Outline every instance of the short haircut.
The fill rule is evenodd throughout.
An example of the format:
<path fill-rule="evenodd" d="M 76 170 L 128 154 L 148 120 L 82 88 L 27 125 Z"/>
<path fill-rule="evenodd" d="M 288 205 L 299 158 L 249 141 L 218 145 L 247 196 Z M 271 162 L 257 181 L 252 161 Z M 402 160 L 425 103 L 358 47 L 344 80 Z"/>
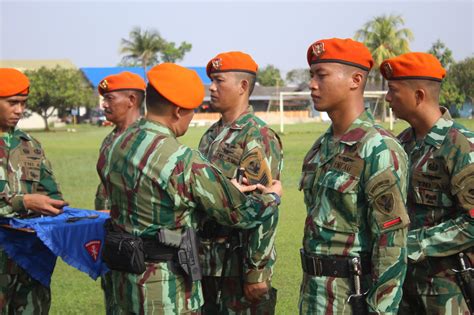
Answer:
<path fill-rule="evenodd" d="M 356 72 L 361 73 L 363 77 L 363 80 L 361 85 L 362 89 L 361 90 L 363 94 L 368 80 L 368 76 L 369 72 L 357 67 L 348 65 L 344 65 L 343 67 L 345 75 L 350 76 L 351 76 Z"/>
<path fill-rule="evenodd" d="M 252 94 L 255 86 L 256 81 L 256 77 L 254 74 L 243 72 L 234 72 L 235 78 L 238 80 L 247 80 L 249 84 L 249 96 Z"/>
<path fill-rule="evenodd" d="M 136 96 L 137 102 L 138 107 L 141 108 L 142 105 L 145 97 L 145 92 L 140 90 L 131 90 L 132 93 Z"/>
<path fill-rule="evenodd" d="M 166 108 L 170 106 L 174 106 L 175 105 L 163 96 L 150 84 L 148 84 L 146 90 L 146 107 L 148 111 L 158 114 L 160 114 L 164 113 Z"/>
<path fill-rule="evenodd" d="M 419 80 L 416 79 L 412 80 L 405 80 L 405 83 L 409 86 L 414 90 L 419 89 L 423 89 L 427 95 L 427 99 L 438 102 L 439 98 L 441 89 L 441 82 L 434 81 L 430 80 Z"/>

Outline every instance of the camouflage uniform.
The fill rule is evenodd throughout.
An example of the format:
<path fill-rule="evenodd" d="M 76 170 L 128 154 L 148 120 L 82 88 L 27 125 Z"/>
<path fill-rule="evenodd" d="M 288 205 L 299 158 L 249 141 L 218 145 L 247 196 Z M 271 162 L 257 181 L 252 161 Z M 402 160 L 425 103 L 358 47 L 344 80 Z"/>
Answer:
<path fill-rule="evenodd" d="M 62 195 L 58 185 L 53 175 L 50 163 L 46 158 L 43 150 L 38 142 L 20 129 L 15 129 L 10 132 L 0 136 L 0 217 L 17 217 L 28 214 L 28 210 L 23 206 L 23 194 L 42 194 L 58 200 L 62 200 Z M 42 286 L 39 282 L 33 279 L 0 249 L 0 304 L 5 305 L 2 313 L 48 314 L 51 301 L 50 288 Z"/>
<path fill-rule="evenodd" d="M 116 303 L 113 296 L 112 289 L 112 280 L 111 273 L 109 272 L 102 276 L 101 277 L 101 286 L 104 292 L 105 305 L 106 309 L 106 314 L 113 314 L 115 308 Z M 97 164 L 97 170 L 99 174 L 100 171 L 105 165 L 108 153 L 113 142 L 120 134 L 116 127 L 113 131 L 106 136 L 103 141 L 99 151 L 99 156 Z M 95 210 L 109 210 L 110 206 L 105 189 L 104 185 L 100 182 L 97 188 L 95 199 Z"/>
<path fill-rule="evenodd" d="M 470 314 L 459 288 L 455 281 L 455 275 L 451 269 L 462 269 L 456 255 L 460 252 L 465 252 L 473 263 L 474 227 L 473 212 L 474 204 L 474 134 L 452 120 L 447 110 L 442 108 L 443 114 L 423 140 L 417 141 L 412 128 L 408 128 L 398 136 L 410 160 L 410 177 L 407 206 L 411 222 L 408 238 L 408 250 L 409 264 L 400 314 Z"/>
<path fill-rule="evenodd" d="M 223 290 L 222 295 L 222 305 L 215 304 L 217 292 L 221 285 L 222 268 L 226 250 L 225 245 L 231 232 L 230 229 L 218 225 L 213 227 L 215 232 L 219 231 L 214 238 L 201 239 L 201 262 L 203 270 L 203 291 L 205 296 L 204 314 L 220 311 L 219 314 L 243 314 L 268 313 L 268 309 L 272 309 L 277 301 L 270 299 L 271 294 L 266 294 L 260 303 L 252 305 L 246 300 L 243 294 L 242 281 L 253 283 L 267 281 L 269 286 L 276 257 L 274 244 L 277 221 L 277 217 L 273 217 L 257 228 L 246 232 L 242 232 L 241 239 L 244 246 L 232 252 L 226 264 L 225 277 L 222 281 Z M 264 122 L 254 115 L 252 108 L 245 112 L 230 125 L 226 127 L 221 120 L 209 128 L 200 141 L 199 151 L 228 178 L 234 178 L 241 162 L 250 158 L 257 165 L 262 162 L 256 159 L 255 150 L 260 151 L 262 157 L 270 167 L 273 178 L 279 179 L 283 163 L 281 142 L 278 136 Z"/>
<path fill-rule="evenodd" d="M 158 123 L 142 119 L 134 127 L 129 129 L 114 142 L 108 155 L 106 166 L 101 171 L 101 179 L 110 198 L 112 220 L 131 234 L 144 237 L 154 237 L 158 229 L 162 227 L 174 230 L 179 230 L 185 227 L 197 228 L 197 223 L 205 215 L 210 215 L 220 222 L 237 227 L 245 227 L 252 228 L 268 219 L 274 212 L 275 198 L 271 195 L 264 195 L 259 199 L 252 197 L 245 197 L 198 153 L 180 144 L 170 129 Z M 187 313 L 199 309 L 203 302 L 200 281 L 192 282 L 180 273 L 174 273 L 167 263 L 147 263 L 147 270 L 141 275 L 112 271 L 114 299 L 119 303 L 119 313 L 176 314 Z"/>
<path fill-rule="evenodd" d="M 385 314 L 393 314 L 397 312 L 402 293 L 401 287 L 406 271 L 406 250 L 407 228 L 409 221 L 405 208 L 407 175 L 407 156 L 396 140 L 385 130 L 374 124 L 372 116 L 365 111 L 352 124 L 342 137 L 335 139 L 331 128 L 316 141 L 304 159 L 300 187 L 304 192 L 304 200 L 307 207 L 307 215 L 304 232 L 303 247 L 306 254 L 326 258 L 347 260 L 343 257 L 368 257 L 370 272 L 366 271 L 362 281 L 362 293 L 367 291 L 366 300 L 369 312 L 379 312 Z M 351 305 L 347 302 L 349 295 L 354 292 L 352 277 L 313 276 L 304 271 L 300 294 L 299 308 L 300 314 L 352 314 Z"/>

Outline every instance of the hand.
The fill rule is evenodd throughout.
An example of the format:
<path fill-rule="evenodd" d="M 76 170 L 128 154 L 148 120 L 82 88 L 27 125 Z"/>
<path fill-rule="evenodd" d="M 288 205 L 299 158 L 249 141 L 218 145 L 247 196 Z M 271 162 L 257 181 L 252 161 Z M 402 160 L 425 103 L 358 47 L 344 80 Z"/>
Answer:
<path fill-rule="evenodd" d="M 56 200 L 44 195 L 38 194 L 26 194 L 23 198 L 23 202 L 26 209 L 45 215 L 54 216 L 59 214 L 63 212 L 62 207 L 66 206 L 67 202 L 60 200 Z"/>
<path fill-rule="evenodd" d="M 243 286 L 244 294 L 246 299 L 253 303 L 257 302 L 267 293 L 269 289 L 266 282 L 260 282 L 258 283 L 244 283 L 244 288 Z"/>
<path fill-rule="evenodd" d="M 273 184 L 269 187 L 267 187 L 261 184 L 257 184 L 256 187 L 259 190 L 263 193 L 266 194 L 271 193 L 275 193 L 281 197 L 283 193 L 283 189 L 282 186 L 281 181 L 277 180 L 273 180 L 272 183 Z"/>
<path fill-rule="evenodd" d="M 240 190 L 240 192 L 244 193 L 254 191 L 256 188 L 257 190 L 257 185 L 243 185 L 238 183 L 236 179 L 231 179 L 231 183 L 235 186 Z M 243 183 L 246 184 L 247 182 L 247 181 L 244 177 L 243 179 Z"/>

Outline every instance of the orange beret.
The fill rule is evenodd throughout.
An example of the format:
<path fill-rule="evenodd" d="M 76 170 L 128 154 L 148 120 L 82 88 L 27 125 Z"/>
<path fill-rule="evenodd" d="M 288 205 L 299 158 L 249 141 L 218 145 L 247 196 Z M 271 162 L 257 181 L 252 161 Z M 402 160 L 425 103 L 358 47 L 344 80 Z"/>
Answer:
<path fill-rule="evenodd" d="M 160 94 L 169 101 L 177 106 L 188 109 L 192 109 L 196 108 L 202 104 L 205 94 L 205 88 L 197 72 L 172 63 L 163 63 L 152 68 L 147 74 L 149 84 Z"/>
<path fill-rule="evenodd" d="M 207 74 L 210 78 L 210 73 L 223 72 L 246 72 L 251 74 L 256 75 L 258 68 L 258 66 L 251 56 L 243 52 L 233 51 L 219 54 L 208 62 L 206 69 Z"/>
<path fill-rule="evenodd" d="M 99 94 L 102 95 L 109 92 L 121 90 L 135 90 L 146 91 L 146 84 L 142 77 L 136 74 L 126 71 L 116 74 L 105 77 L 99 84 L 98 87 Z"/>
<path fill-rule="evenodd" d="M 309 47 L 307 51 L 307 60 L 309 65 L 317 63 L 340 63 L 357 67 L 368 72 L 371 69 L 374 63 L 371 53 L 365 45 L 351 39 L 346 39 L 332 38 L 330 39 L 325 39 L 317 41 L 311 45 Z"/>
<path fill-rule="evenodd" d="M 380 71 L 384 78 L 388 80 L 422 79 L 427 80 L 431 80 L 441 82 L 445 76 L 446 72 L 437 58 L 431 54 L 419 52 L 415 52 L 411 53 L 406 53 L 383 61 L 380 67 Z"/>
<path fill-rule="evenodd" d="M 6 97 L 18 95 L 28 95 L 29 91 L 29 85 L 30 85 L 28 77 L 21 72 L 15 69 L 11 68 L 0 68 L 0 97 Z"/>

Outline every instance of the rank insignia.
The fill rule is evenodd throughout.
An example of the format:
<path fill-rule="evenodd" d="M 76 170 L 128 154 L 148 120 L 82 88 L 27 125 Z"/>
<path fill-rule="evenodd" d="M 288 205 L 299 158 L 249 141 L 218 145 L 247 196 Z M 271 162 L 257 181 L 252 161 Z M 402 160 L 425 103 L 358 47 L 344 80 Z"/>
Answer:
<path fill-rule="evenodd" d="M 314 57 L 319 58 L 325 51 L 324 44 L 323 42 L 319 42 L 312 45 L 313 56 L 316 56 Z"/>
<path fill-rule="evenodd" d="M 216 58 L 212 60 L 212 67 L 216 70 L 220 70 L 222 66 L 222 59 L 220 58 Z"/>
<path fill-rule="evenodd" d="M 102 80 L 99 85 L 99 87 L 103 90 L 107 90 L 108 88 L 108 84 L 107 80 Z"/>

